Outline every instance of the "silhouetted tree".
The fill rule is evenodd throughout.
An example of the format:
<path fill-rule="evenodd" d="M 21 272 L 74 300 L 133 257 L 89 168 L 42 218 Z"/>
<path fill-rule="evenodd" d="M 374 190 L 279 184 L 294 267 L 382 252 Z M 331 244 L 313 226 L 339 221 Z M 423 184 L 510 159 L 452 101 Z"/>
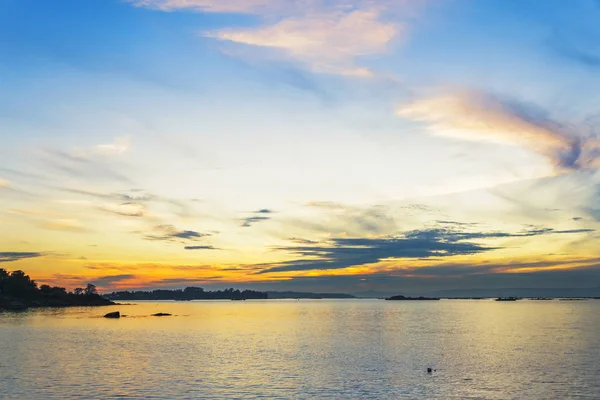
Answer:
<path fill-rule="evenodd" d="M 45 295 L 49 295 L 48 296 L 52 294 L 52 287 L 46 284 L 42 285 L 41 285 L 39 289 L 41 293 L 41 294 Z"/>
<path fill-rule="evenodd" d="M 96 295 L 97 293 L 97 291 L 96 286 L 90 283 L 89 282 L 84 290 L 84 291 L 86 295 Z"/>
<path fill-rule="evenodd" d="M 21 270 L 10 272 L 0 268 L 0 309 L 11 309 L 16 304 L 20 304 L 25 307 L 41 307 L 92 306 L 108 305 L 113 303 L 98 294 L 96 288 L 93 284 L 88 284 L 85 289 L 81 288 L 75 289 L 74 293 L 67 293 L 67 289 L 60 287 L 52 287 L 46 284 L 41 285 L 39 288 L 35 281 Z"/>
<path fill-rule="evenodd" d="M 4 294 L 5 282 L 8 280 L 9 276 L 9 272 L 4 269 L 0 268 L 0 295 L 2 295 Z"/>
<path fill-rule="evenodd" d="M 4 289 L 4 293 L 11 296 L 34 297 L 38 294 L 38 290 L 37 285 L 32 279 L 21 270 L 17 270 L 10 273 L 9 277 L 5 281 Z"/>

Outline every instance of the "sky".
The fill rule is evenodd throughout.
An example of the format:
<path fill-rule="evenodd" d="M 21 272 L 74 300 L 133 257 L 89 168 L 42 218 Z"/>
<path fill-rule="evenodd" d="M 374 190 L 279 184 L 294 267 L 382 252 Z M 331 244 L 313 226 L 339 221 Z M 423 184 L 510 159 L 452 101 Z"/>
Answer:
<path fill-rule="evenodd" d="M 39 282 L 73 288 L 91 281 L 102 291 L 193 286 L 359 293 L 416 293 L 447 289 L 517 287 L 600 287 L 600 45 L 600 1 L 591 0 L 106 0 L 0 0 L 0 268 L 25 271 Z"/>

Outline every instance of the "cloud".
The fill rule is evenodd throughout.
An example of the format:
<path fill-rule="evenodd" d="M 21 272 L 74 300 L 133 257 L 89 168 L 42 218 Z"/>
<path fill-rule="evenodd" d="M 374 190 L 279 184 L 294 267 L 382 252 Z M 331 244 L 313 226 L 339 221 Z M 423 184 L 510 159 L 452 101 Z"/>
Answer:
<path fill-rule="evenodd" d="M 10 181 L 2 178 L 0 178 L 0 188 L 6 188 L 10 186 Z"/>
<path fill-rule="evenodd" d="M 130 138 L 117 138 L 113 143 L 96 145 L 95 152 L 102 155 L 107 156 L 115 156 L 120 155 L 128 151 L 130 147 Z"/>
<path fill-rule="evenodd" d="M 73 219 L 65 218 L 61 218 L 59 219 L 52 219 L 41 221 L 39 222 L 39 226 L 45 229 L 68 232 L 89 232 L 89 230 L 82 225 L 79 221 Z"/>
<path fill-rule="evenodd" d="M 340 269 L 376 263 L 385 259 L 446 257 L 476 254 L 498 249 L 475 242 L 476 240 L 500 238 L 529 237 L 551 234 L 569 234 L 591 232 L 592 230 L 586 229 L 570 230 L 534 229 L 516 233 L 500 232 L 467 232 L 449 229 L 435 228 L 410 231 L 400 235 L 380 238 L 334 238 L 324 243 L 298 246 L 279 247 L 277 250 L 289 252 L 300 257 L 294 260 L 270 265 L 259 273 L 283 272 L 313 270 L 325 270 Z"/>
<path fill-rule="evenodd" d="M 183 248 L 186 250 L 220 250 L 220 249 L 213 247 L 215 246 L 206 245 L 204 246 L 187 246 Z"/>
<path fill-rule="evenodd" d="M 597 44 L 600 39 L 600 35 L 591 31 L 577 28 L 575 29 L 564 30 L 562 29 L 556 29 L 548 40 L 548 45 L 551 50 L 561 57 L 584 66 L 592 68 L 596 68 L 600 67 L 600 49 Z"/>
<path fill-rule="evenodd" d="M 264 217 L 257 216 L 253 217 L 249 217 L 243 220 L 241 227 L 250 227 L 255 223 L 261 222 L 262 221 L 266 221 L 272 219 L 269 217 Z"/>
<path fill-rule="evenodd" d="M 110 205 L 100 206 L 99 209 L 112 214 L 120 216 L 141 218 L 148 216 L 147 209 L 145 205 L 133 202 L 127 202 L 117 205 Z"/>
<path fill-rule="evenodd" d="M 275 211 L 268 209 L 261 209 L 253 212 L 252 211 L 253 216 L 249 217 L 243 219 L 241 227 L 250 227 L 254 224 L 260 222 L 269 220 L 272 218 L 264 215 L 273 214 L 274 212 Z"/>
<path fill-rule="evenodd" d="M 12 262 L 21 260 L 25 259 L 36 258 L 45 256 L 45 253 L 39 252 L 0 252 L 0 263 L 7 262 Z"/>
<path fill-rule="evenodd" d="M 81 179 L 88 183 L 91 181 L 115 181 L 130 184 L 131 180 L 121 172 L 121 168 L 117 168 L 114 164 L 101 157 L 92 155 L 87 152 L 76 151 L 70 152 L 59 150 L 47 150 L 42 153 L 42 162 L 48 167 L 54 170 L 59 171 L 73 178 Z"/>
<path fill-rule="evenodd" d="M 252 283 L 252 288 L 260 290 L 286 290 L 320 292 L 331 291 L 375 296 L 405 294 L 433 294 L 439 290 L 452 290 L 443 296 L 499 296 L 508 293 L 507 288 L 536 288 L 523 291 L 531 296 L 535 295 L 537 289 L 548 288 L 590 288 L 600 277 L 600 264 L 597 259 L 587 260 L 562 260 L 536 263 L 514 263 L 508 260 L 502 263 L 481 265 L 451 264 L 441 264 L 431 267 L 417 267 L 404 270 L 370 274 L 301 276 L 283 280 Z M 539 269 L 529 272 L 518 272 L 508 273 L 495 271 L 502 271 L 514 264 L 517 270 L 522 270 L 530 264 Z M 599 288 L 586 290 L 587 295 L 597 295 Z M 560 290 L 554 293 L 566 293 L 566 291 Z M 480 273 L 479 267 L 484 272 Z"/>
<path fill-rule="evenodd" d="M 128 0 L 138 7 L 145 7 L 165 11 L 173 11 L 186 9 L 201 12 L 226 13 L 259 14 L 276 9 L 284 9 L 286 4 L 289 4 L 289 0 L 190 0 Z"/>
<path fill-rule="evenodd" d="M 596 158 L 600 143 L 594 135 L 577 133 L 574 128 L 552 120 L 535 108 L 512 99 L 498 97 L 488 93 L 472 91 L 450 93 L 434 97 L 422 99 L 398 108 L 397 115 L 426 123 L 432 134 L 461 140 L 500 143 L 524 146 L 546 157 L 558 168 L 570 170 L 596 166 Z"/>
<path fill-rule="evenodd" d="M 357 66 L 355 60 L 360 57 L 385 53 L 390 43 L 402 32 L 402 28 L 393 22 L 380 22 L 380 12 L 375 9 L 359 9 L 348 12 L 338 11 L 325 12 L 314 15 L 304 15 L 287 18 L 273 25 L 250 29 L 246 28 L 223 29 L 206 33 L 205 36 L 224 41 L 275 50 L 285 57 L 303 64 L 313 72 L 351 76 L 368 77 L 374 75 L 368 68 Z"/>
<path fill-rule="evenodd" d="M 89 278 L 91 283 L 99 287 L 105 288 L 106 287 L 112 287 L 116 283 L 124 281 L 129 281 L 136 280 L 138 277 L 132 274 L 121 274 L 119 275 L 113 275 L 94 278 Z"/>
<path fill-rule="evenodd" d="M 282 58 L 302 65 L 313 72 L 348 76 L 369 77 L 375 75 L 370 69 L 360 65 L 359 58 L 367 56 L 380 55 L 387 52 L 391 43 L 406 36 L 407 28 L 405 23 L 388 21 L 390 16 L 413 17 L 416 10 L 425 0 L 340 0 L 336 1 L 324 0 L 223 0 L 219 1 L 199 0 L 130 0 L 135 6 L 164 11 L 185 10 L 199 12 L 252 14 L 260 16 L 266 23 L 258 27 L 224 28 L 202 33 L 206 37 L 260 49 L 268 52 L 261 55 L 267 58 Z M 239 56 L 241 54 L 226 50 L 226 53 Z"/>
<path fill-rule="evenodd" d="M 144 239 L 149 240 L 156 240 L 173 241 L 177 240 L 190 241 L 195 241 L 205 237 L 213 236 L 209 233 L 202 233 L 194 231 L 188 230 L 180 230 L 176 229 L 173 225 L 159 225 L 154 228 L 154 233 L 150 234 L 144 235 Z"/>
<path fill-rule="evenodd" d="M 312 202 L 307 205 L 318 211 L 318 216 L 310 220 L 302 219 L 294 219 L 286 221 L 288 225 L 314 232 L 336 235 L 360 236 L 367 235 L 387 235 L 397 231 L 398 229 L 392 210 L 387 206 L 377 205 L 366 208 L 330 202 Z"/>

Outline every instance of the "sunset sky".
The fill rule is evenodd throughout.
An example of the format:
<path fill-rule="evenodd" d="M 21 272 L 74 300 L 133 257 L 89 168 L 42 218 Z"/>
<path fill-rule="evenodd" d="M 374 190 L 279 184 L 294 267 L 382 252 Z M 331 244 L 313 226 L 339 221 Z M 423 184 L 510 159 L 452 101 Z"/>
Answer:
<path fill-rule="evenodd" d="M 103 291 L 128 288 L 221 287 L 339 292 L 414 292 L 458 288 L 528 287 L 592 287 L 600 285 L 600 1 L 589 0 L 1 0 L 0 5 L 0 268 L 22 269 L 38 281 L 72 288 L 92 281 Z"/>

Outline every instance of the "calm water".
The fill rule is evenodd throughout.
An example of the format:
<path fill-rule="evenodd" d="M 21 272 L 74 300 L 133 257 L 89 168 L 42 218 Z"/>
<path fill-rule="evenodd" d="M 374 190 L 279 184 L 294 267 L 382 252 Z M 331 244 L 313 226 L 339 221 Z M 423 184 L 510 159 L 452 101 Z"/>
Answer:
<path fill-rule="evenodd" d="M 92 309 L 40 310 L 21 313 L 0 313 L 0 398 L 33 399 L 101 398 L 308 399 L 600 399 L 600 301 L 523 301 L 507 303 L 487 301 L 391 302 L 376 300 L 296 300 L 288 301 L 204 302 L 147 302 L 134 305 Z M 131 316 L 120 320 L 107 320 L 99 316 L 114 309 Z M 173 317 L 145 317 L 156 312 L 174 313 Z M 428 376 L 426 367 L 435 367 L 438 371 Z"/>

